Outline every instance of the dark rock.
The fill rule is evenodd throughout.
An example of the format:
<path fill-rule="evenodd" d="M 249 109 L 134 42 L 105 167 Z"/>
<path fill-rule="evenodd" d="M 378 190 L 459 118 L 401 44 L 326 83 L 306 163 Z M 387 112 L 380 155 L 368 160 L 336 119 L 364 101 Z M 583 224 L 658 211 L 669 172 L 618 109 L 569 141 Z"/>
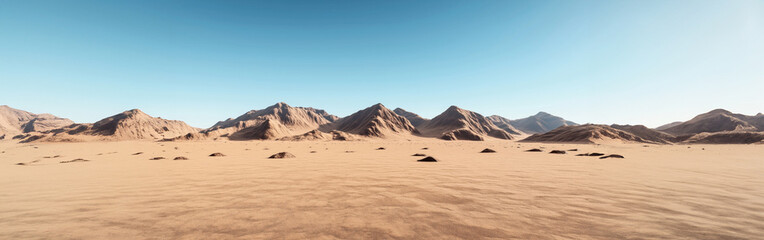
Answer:
<path fill-rule="evenodd" d="M 496 151 L 492 149 L 487 148 L 483 150 L 479 153 L 495 153 Z"/>
<path fill-rule="evenodd" d="M 600 153 L 590 153 L 586 156 L 602 156 L 606 154 Z"/>
<path fill-rule="evenodd" d="M 310 153 L 317 153 L 317 151 L 310 151 Z"/>
<path fill-rule="evenodd" d="M 436 162 L 438 161 L 434 158 L 430 156 L 424 158 L 416 161 L 420 162 Z"/>
<path fill-rule="evenodd" d="M 425 154 L 417 153 L 415 154 L 411 155 L 413 156 L 427 156 Z"/>
<path fill-rule="evenodd" d="M 295 155 L 292 154 L 287 152 L 281 152 L 274 154 L 269 157 L 269 158 L 274 159 L 293 158 L 295 158 Z"/>
<path fill-rule="evenodd" d="M 600 159 L 613 158 L 625 158 L 621 155 L 617 154 L 611 154 L 607 156 L 600 157 Z"/>
<path fill-rule="evenodd" d="M 142 152 L 138 152 L 133 154 L 131 155 L 139 155 L 144 153 Z"/>
<path fill-rule="evenodd" d="M 535 149 L 526 150 L 526 152 L 542 152 L 542 150 L 537 148 L 533 148 Z"/>
<path fill-rule="evenodd" d="M 588 153 L 583 153 L 581 154 L 577 154 L 574 156 L 588 156 Z"/>
<path fill-rule="evenodd" d="M 225 156 L 225 155 L 219 152 L 215 152 L 217 153 L 213 153 L 208 156 L 212 157 L 221 157 Z"/>
<path fill-rule="evenodd" d="M 426 150 L 430 149 L 427 147 L 423 147 L 425 148 L 421 148 L 421 150 Z"/>
<path fill-rule="evenodd" d="M 385 150 L 385 148 L 384 147 L 380 147 L 375 150 Z"/>
<path fill-rule="evenodd" d="M 177 157 L 176 157 L 172 160 L 188 160 L 188 158 L 183 156 L 179 156 Z"/>
<path fill-rule="evenodd" d="M 570 150 L 566 150 L 569 151 L 578 151 L 578 149 L 568 149 Z"/>
<path fill-rule="evenodd" d="M 562 150 L 554 150 L 550 151 L 550 154 L 566 154 L 566 151 Z"/>
<path fill-rule="evenodd" d="M 86 160 L 81 158 L 78 158 L 73 160 L 67 161 L 60 161 L 60 163 L 66 163 L 81 162 L 87 162 L 90 160 Z"/>
<path fill-rule="evenodd" d="M 150 160 L 161 160 L 166 158 L 163 157 L 156 157 L 149 159 Z"/>

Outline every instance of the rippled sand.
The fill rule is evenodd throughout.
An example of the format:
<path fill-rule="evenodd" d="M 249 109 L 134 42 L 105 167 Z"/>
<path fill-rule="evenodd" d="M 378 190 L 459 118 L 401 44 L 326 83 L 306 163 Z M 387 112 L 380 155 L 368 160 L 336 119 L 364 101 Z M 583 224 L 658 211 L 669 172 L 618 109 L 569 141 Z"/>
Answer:
<path fill-rule="evenodd" d="M 504 141 L 478 142 L 426 141 L 313 142 L 213 142 L 169 143 L 141 142 L 17 144 L 7 140 L 0 144 L 0 201 L 0 239 L 398 239 L 508 239 L 760 239 L 764 234 L 764 145 L 649 146 L 635 145 L 564 145 L 520 143 Z M 572 156 L 581 151 L 624 154 L 625 159 L 605 159 Z M 436 163 L 419 163 L 413 153 L 425 153 L 441 160 Z M 266 159 L 269 155 L 281 151 L 292 152 L 297 159 Z M 580 149 L 565 155 L 547 154 L 550 149 Z M 545 153 L 522 152 L 533 147 L 545 147 Z M 88 162 L 59 163 L 77 158 L 92 160 Z M 477 153 L 485 147 L 496 149 L 497 153 Z M 212 152 L 223 152 L 226 157 L 207 157 Z M 172 161 L 175 156 L 187 156 L 188 161 Z M 22 167 L 15 163 L 41 160 Z M 152 161 L 147 159 L 160 156 L 168 159 Z"/>

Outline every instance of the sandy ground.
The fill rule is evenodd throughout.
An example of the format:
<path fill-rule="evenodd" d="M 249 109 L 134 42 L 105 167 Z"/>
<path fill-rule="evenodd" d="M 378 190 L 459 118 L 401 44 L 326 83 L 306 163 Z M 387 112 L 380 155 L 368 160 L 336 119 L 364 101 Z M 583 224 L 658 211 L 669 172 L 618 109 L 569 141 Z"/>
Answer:
<path fill-rule="evenodd" d="M 0 239 L 457 239 L 760 239 L 764 234 L 764 145 L 709 145 L 677 146 L 536 144 L 507 141 L 474 142 L 420 141 L 308 142 L 253 141 L 239 142 L 114 142 L 22 144 L 0 140 Z M 593 157 L 523 152 L 531 147 L 543 147 L 547 150 L 579 148 L 579 152 L 619 153 L 626 159 L 600 159 Z M 416 162 L 413 153 L 425 153 L 441 160 L 436 163 Z M 294 159 L 266 159 L 270 154 L 286 150 L 296 155 Z M 488 146 L 498 153 L 481 154 L 477 152 Z M 77 158 L 92 160 L 88 162 L 58 163 Z M 226 157 L 207 157 L 212 152 L 223 152 Z M 189 157 L 188 161 L 172 161 L 175 156 Z M 40 160 L 25 167 L 14 164 Z M 148 159 L 160 156 L 168 159 L 152 161 Z"/>

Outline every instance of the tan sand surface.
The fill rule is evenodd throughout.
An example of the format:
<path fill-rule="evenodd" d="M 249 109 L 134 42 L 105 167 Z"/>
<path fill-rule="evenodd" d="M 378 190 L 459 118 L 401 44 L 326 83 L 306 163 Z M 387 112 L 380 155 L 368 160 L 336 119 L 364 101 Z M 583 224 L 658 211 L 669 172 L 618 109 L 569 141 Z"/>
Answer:
<path fill-rule="evenodd" d="M 685 145 L 667 146 L 633 144 L 591 145 L 520 143 L 512 141 L 456 141 L 422 140 L 330 142 L 305 141 L 105 142 L 21 144 L 0 140 L 0 184 L 0 239 L 459 239 L 760 239 L 764 234 L 764 145 Z M 573 156 L 584 151 L 625 155 L 625 159 L 603 159 Z M 415 153 L 424 153 L 440 160 L 435 163 L 416 162 Z M 291 152 L 297 158 L 267 159 L 277 152 Z M 569 150 L 573 148 L 580 150 L 561 155 L 547 153 L 553 149 Z M 544 153 L 523 152 L 534 147 L 544 147 Z M 478 153 L 485 148 L 493 148 L 498 153 Z M 213 152 L 224 153 L 224 157 L 208 157 Z M 58 163 L 80 158 L 91 161 Z M 189 157 L 184 161 L 173 161 L 176 156 Z M 165 157 L 161 160 L 148 160 L 155 157 Z"/>

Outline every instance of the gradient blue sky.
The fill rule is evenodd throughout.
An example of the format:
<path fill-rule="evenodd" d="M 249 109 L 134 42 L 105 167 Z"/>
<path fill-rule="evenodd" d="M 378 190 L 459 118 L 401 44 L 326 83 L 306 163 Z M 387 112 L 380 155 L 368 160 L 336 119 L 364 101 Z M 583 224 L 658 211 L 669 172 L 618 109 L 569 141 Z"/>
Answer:
<path fill-rule="evenodd" d="M 282 101 L 294 106 L 313 106 L 342 117 L 379 102 L 391 108 L 400 107 L 432 118 L 452 104 L 487 115 L 497 114 L 514 119 L 545 111 L 577 122 L 643 124 L 653 127 L 676 120 L 684 120 L 718 107 L 746 114 L 764 112 L 764 1 L 748 0 L 572 1 L 249 1 L 71 1 L 1 0 L 0 5 L 0 103 L 34 112 L 48 112 L 80 122 L 92 122 L 130 108 L 139 108 L 154 116 L 183 120 L 196 127 L 209 127 L 215 122 Z"/>

